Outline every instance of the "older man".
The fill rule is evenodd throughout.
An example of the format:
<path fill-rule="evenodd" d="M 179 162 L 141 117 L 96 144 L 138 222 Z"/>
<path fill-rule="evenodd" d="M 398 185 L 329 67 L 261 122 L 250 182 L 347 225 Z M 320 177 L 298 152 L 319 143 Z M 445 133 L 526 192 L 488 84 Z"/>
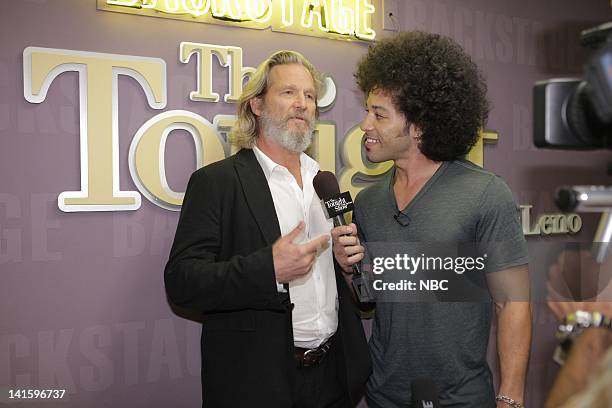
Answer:
<path fill-rule="evenodd" d="M 332 225 L 325 215 L 312 183 L 320 166 L 303 152 L 310 144 L 317 114 L 316 100 L 320 82 L 313 66 L 299 52 L 281 51 L 272 55 L 261 64 L 246 85 L 238 105 L 238 121 L 232 132 L 232 142 L 242 148 L 236 155 L 196 171 L 189 181 L 173 246 L 165 272 L 166 289 L 171 303 L 201 312 L 204 320 L 202 335 L 202 372 L 203 406 L 210 407 L 349 407 L 357 402 L 370 370 L 370 362 L 362 326 L 351 302 L 351 294 L 340 274 L 335 273 L 329 236 Z"/>

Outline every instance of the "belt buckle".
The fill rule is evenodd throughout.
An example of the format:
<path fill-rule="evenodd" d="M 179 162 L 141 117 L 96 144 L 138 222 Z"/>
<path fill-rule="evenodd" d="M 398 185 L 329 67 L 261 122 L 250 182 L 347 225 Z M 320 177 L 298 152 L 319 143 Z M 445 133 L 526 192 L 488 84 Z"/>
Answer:
<path fill-rule="evenodd" d="M 302 361 L 303 367 L 307 367 L 315 365 L 321 361 L 323 356 L 325 355 L 325 351 L 324 351 L 319 348 L 313 348 L 315 349 L 310 349 L 305 351 L 303 355 Z"/>
<path fill-rule="evenodd" d="M 305 367 L 313 366 L 321 362 L 324 357 L 331 347 L 331 339 L 328 339 L 325 343 L 316 348 L 306 350 L 303 355 L 302 360 L 302 365 Z"/>

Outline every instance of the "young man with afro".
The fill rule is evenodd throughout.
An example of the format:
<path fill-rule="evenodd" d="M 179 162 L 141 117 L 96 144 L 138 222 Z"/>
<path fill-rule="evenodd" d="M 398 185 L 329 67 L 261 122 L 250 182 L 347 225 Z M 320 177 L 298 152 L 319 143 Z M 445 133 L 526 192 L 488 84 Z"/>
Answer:
<path fill-rule="evenodd" d="M 335 228 L 332 233 L 336 258 L 350 281 L 351 265 L 365 258 L 375 259 L 391 249 L 400 248 L 411 257 L 427 256 L 428 248 L 445 248 L 451 253 L 464 244 L 473 244 L 487 258 L 481 271 L 476 268 L 454 277 L 480 282 L 489 301 L 483 302 L 466 292 L 462 301 L 423 300 L 409 291 L 399 297 L 387 297 L 379 291 L 369 346 L 373 362 L 373 373 L 368 382 L 366 394 L 369 408 L 406 407 L 411 403 L 411 383 L 418 378 L 434 382 L 442 407 L 521 407 L 524 402 L 524 384 L 531 339 L 531 310 L 529 302 L 528 255 L 517 206 L 507 185 L 501 178 L 463 159 L 477 140 L 488 113 L 485 83 L 476 65 L 457 43 L 447 37 L 423 32 L 407 32 L 373 45 L 359 63 L 356 75 L 358 85 L 367 99 L 365 116 L 360 126 L 364 133 L 364 149 L 369 161 L 376 163 L 393 160 L 393 168 L 378 182 L 362 191 L 355 199 L 354 224 Z M 497 317 L 497 346 L 500 370 L 500 386 L 496 397 L 491 371 L 486 360 L 493 308 Z M 412 280 L 426 279 L 428 271 L 421 270 L 412 275 Z"/>

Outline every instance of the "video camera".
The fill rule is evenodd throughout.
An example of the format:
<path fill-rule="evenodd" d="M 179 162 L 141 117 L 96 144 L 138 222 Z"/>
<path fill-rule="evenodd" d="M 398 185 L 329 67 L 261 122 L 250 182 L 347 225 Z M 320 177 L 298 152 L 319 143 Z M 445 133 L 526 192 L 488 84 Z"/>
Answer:
<path fill-rule="evenodd" d="M 579 149 L 598 149 L 603 148 L 612 149 L 612 21 L 581 32 L 581 45 L 597 50 L 585 66 L 583 79 L 558 78 L 537 82 L 534 87 L 534 142 L 537 147 L 578 150 Z"/>
<path fill-rule="evenodd" d="M 585 65 L 583 79 L 553 79 L 537 82 L 534 87 L 534 142 L 537 147 L 546 148 L 579 150 L 594 149 L 612 149 L 612 22 L 608 22 L 596 27 L 582 31 L 580 39 L 582 45 L 596 50 L 594 54 Z M 602 217 L 594 239 L 592 254 L 599 263 L 603 263 L 608 253 L 612 236 L 612 186 L 571 186 L 561 188 L 557 191 L 555 199 L 557 206 L 564 211 L 603 212 Z"/>

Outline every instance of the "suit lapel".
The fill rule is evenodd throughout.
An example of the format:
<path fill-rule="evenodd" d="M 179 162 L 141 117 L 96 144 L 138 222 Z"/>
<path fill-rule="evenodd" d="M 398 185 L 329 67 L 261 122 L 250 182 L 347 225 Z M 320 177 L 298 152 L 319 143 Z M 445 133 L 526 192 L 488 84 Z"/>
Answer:
<path fill-rule="evenodd" d="M 263 171 L 251 149 L 243 149 L 236 153 L 235 167 L 239 179 L 248 205 L 268 245 L 273 244 L 281 234 L 277 216 L 269 187 Z"/>

